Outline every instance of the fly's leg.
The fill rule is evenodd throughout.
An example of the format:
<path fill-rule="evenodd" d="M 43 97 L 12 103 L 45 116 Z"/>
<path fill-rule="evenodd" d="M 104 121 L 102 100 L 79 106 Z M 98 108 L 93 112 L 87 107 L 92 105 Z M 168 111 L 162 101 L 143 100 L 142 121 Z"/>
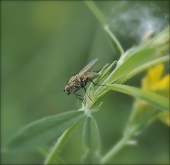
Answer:
<path fill-rule="evenodd" d="M 126 75 L 121 77 L 120 78 L 116 80 L 111 84 L 115 84 L 117 81 L 118 83 L 122 81 L 121 80 L 125 77 L 126 77 Z"/>
<path fill-rule="evenodd" d="M 95 85 L 100 86 L 104 86 L 106 85 L 97 84 L 91 79 L 88 77 L 88 81 L 89 80 Z"/>
<path fill-rule="evenodd" d="M 79 93 L 80 89 L 78 87 L 73 93 L 76 97 L 77 98 L 83 102 L 85 105 L 85 100 L 84 99 Z"/>
<path fill-rule="evenodd" d="M 87 89 L 84 87 L 83 87 L 85 92 L 89 98 L 91 101 L 91 99 L 87 92 L 86 93 Z"/>
<path fill-rule="evenodd" d="M 120 80 L 121 79 L 118 79 L 116 80 L 111 84 L 114 84 Z"/>

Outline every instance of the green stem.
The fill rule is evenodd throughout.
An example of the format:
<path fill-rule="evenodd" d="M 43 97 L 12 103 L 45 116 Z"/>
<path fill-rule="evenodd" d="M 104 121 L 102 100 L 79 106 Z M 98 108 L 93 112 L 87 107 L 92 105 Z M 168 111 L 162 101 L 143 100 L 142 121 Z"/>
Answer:
<path fill-rule="evenodd" d="M 108 25 L 106 25 L 105 24 L 104 29 L 107 33 L 113 42 L 113 43 L 115 46 L 115 48 L 118 49 L 116 50 L 120 52 L 120 55 L 124 54 L 124 51 L 122 47 L 117 39 L 110 29 Z"/>
<path fill-rule="evenodd" d="M 112 157 L 116 155 L 117 152 L 118 154 L 118 151 L 122 149 L 130 139 L 135 133 L 137 129 L 138 128 L 134 128 L 131 132 L 122 138 L 105 156 L 104 155 L 101 161 L 101 164 L 105 164 L 109 162 L 110 161 Z"/>
<path fill-rule="evenodd" d="M 119 56 L 120 56 L 125 53 L 124 52 L 124 51 L 119 42 L 114 35 L 110 29 L 109 26 L 105 20 L 99 9 L 97 7 L 93 1 L 85 1 L 87 5 L 94 14 L 102 24 L 104 28 L 104 29 L 110 38 L 113 43 L 113 46 L 114 44 L 116 50 L 119 52 Z"/>
<path fill-rule="evenodd" d="M 108 25 L 107 24 L 104 18 L 101 13 L 97 7 L 93 2 L 94 1 L 85 1 L 85 2 L 90 9 L 102 24 L 104 26 Z"/>
<path fill-rule="evenodd" d="M 143 129 L 143 127 L 151 123 L 156 120 L 160 112 L 155 109 L 151 108 L 153 109 L 147 109 L 152 112 L 145 118 L 143 115 L 144 118 L 138 119 L 138 121 L 135 121 L 139 123 L 133 123 L 131 126 L 131 123 L 130 123 L 132 119 L 130 120 L 126 130 L 123 137 L 122 138 L 108 153 L 104 156 L 103 157 L 101 161 L 101 164 L 105 164 L 109 162 L 111 159 L 113 157 L 124 147 L 131 138 L 135 135 L 137 131 Z M 137 112 L 137 108 L 136 110 L 135 108 L 131 117 L 132 118 L 136 118 L 136 113 L 134 112 Z"/>

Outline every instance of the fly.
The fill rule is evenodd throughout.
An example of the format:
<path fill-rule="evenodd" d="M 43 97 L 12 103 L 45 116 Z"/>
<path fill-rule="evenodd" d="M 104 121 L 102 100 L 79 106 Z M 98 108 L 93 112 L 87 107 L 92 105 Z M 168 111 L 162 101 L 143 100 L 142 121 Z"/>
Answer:
<path fill-rule="evenodd" d="M 86 90 L 87 92 L 86 85 L 88 82 L 92 82 L 94 85 L 103 86 L 105 85 L 99 85 L 93 82 L 93 80 L 99 76 L 99 73 L 95 72 L 88 72 L 89 69 L 94 65 L 95 65 L 98 60 L 98 58 L 95 59 L 85 66 L 79 73 L 74 76 L 72 76 L 69 80 L 67 85 L 66 85 L 64 90 L 62 90 L 68 94 L 66 95 L 70 95 L 73 92 L 74 95 L 83 102 L 84 102 L 84 99 L 79 93 L 80 90 L 82 87 L 87 95 Z M 91 100 L 89 96 L 88 96 L 90 100 Z"/>

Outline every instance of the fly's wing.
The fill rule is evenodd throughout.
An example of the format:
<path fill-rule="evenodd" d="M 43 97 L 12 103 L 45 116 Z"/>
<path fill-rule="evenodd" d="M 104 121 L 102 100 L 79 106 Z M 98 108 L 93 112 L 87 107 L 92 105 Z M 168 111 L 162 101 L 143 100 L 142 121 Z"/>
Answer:
<path fill-rule="evenodd" d="M 95 65 L 95 64 L 98 60 L 98 58 L 95 59 L 85 66 L 79 73 L 80 76 L 86 72 L 94 65 Z"/>

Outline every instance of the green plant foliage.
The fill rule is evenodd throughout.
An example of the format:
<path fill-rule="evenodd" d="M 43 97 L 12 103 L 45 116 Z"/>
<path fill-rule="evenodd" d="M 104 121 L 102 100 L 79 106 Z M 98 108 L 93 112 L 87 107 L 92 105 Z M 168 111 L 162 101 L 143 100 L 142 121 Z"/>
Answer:
<path fill-rule="evenodd" d="M 50 164 L 55 162 L 59 159 L 56 160 L 56 156 L 58 159 L 59 157 L 58 155 L 62 148 L 64 147 L 65 143 L 66 143 L 73 132 L 77 127 L 80 123 L 82 121 L 79 121 L 79 122 L 69 128 L 64 132 L 60 138 L 59 137 L 55 145 L 51 151 L 50 151 L 44 164 Z M 60 163 L 60 160 L 57 162 Z"/>
<path fill-rule="evenodd" d="M 140 89 L 133 87 L 131 87 L 126 85 L 114 84 L 109 84 L 106 86 L 113 90 L 117 91 L 130 95 L 135 96 L 133 97 L 138 98 L 140 99 L 147 102 L 149 104 L 160 110 L 165 111 L 169 111 L 169 100 L 166 98 L 157 94 Z"/>
<path fill-rule="evenodd" d="M 111 25 L 115 20 L 114 16 L 110 22 L 104 17 L 109 8 L 109 3 L 117 5 L 118 11 L 120 2 L 98 2 L 88 1 L 75 4 L 62 2 L 50 2 L 37 2 L 35 6 L 31 3 L 22 9 L 23 4 L 18 3 L 20 7 L 14 6 L 4 2 L 1 4 L 6 5 L 2 15 L 6 17 L 10 20 L 1 21 L 6 25 L 3 28 L 3 56 L 3 76 L 4 80 L 3 84 L 3 106 L 5 107 L 3 113 L 8 116 L 6 122 L 8 126 L 10 122 L 9 117 L 16 121 L 12 114 L 17 113 L 16 118 L 21 119 L 21 113 L 24 108 L 24 114 L 29 110 L 42 110 L 43 115 L 47 115 L 47 111 L 53 109 L 55 114 L 59 110 L 67 108 L 77 109 L 77 105 L 71 99 L 66 101 L 65 95 L 58 91 L 64 86 L 63 83 L 70 76 L 71 72 L 77 72 L 77 69 L 90 59 L 99 58 L 104 60 L 104 66 L 99 72 L 99 76 L 93 80 L 87 79 L 88 83 L 81 77 L 73 83 L 80 83 L 80 89 L 84 87 L 85 93 L 84 98 L 81 92 L 76 94 L 81 94 L 84 100 L 78 110 L 65 112 L 61 114 L 45 117 L 29 124 L 16 133 L 7 143 L 5 147 L 5 151 L 21 152 L 37 149 L 45 158 L 44 164 L 48 165 L 53 164 L 70 164 L 68 159 L 72 160 L 71 164 L 79 164 L 82 157 L 82 164 L 107 164 L 105 163 L 117 164 L 115 155 L 134 137 L 151 123 L 158 119 L 163 121 L 168 125 L 167 115 L 169 115 L 169 101 L 166 94 L 168 85 L 162 90 L 163 96 L 145 90 L 122 84 L 133 77 L 146 70 L 156 65 L 169 61 L 169 27 L 153 37 L 149 36 L 145 42 L 135 43 L 128 39 L 124 45 L 123 43 L 127 36 L 125 34 L 120 41 L 115 37 L 119 35 Z M 102 111 L 102 116 L 98 119 L 104 129 L 99 130 L 104 133 L 102 137 L 109 140 L 103 140 L 104 144 L 101 143 L 100 135 L 97 123 L 92 112 L 97 112 L 103 106 L 104 98 L 114 91 L 120 92 L 135 97 L 128 123 L 126 121 L 127 117 L 123 112 L 118 120 L 116 118 L 120 109 L 127 110 L 130 106 L 121 98 L 120 104 L 115 101 L 115 98 L 119 100 L 119 94 L 111 98 L 110 104 L 104 105 L 108 111 Z M 78 142 L 80 136 L 70 139 L 71 135 L 83 121 L 82 138 L 82 146 Z M 126 152 L 119 157 L 119 162 L 135 162 L 135 158 L 131 159 L 133 152 Z M 114 140 L 122 133 L 122 136 L 118 142 L 111 147 L 113 139 L 107 136 L 115 136 Z M 114 7 L 113 10 L 121 20 L 124 16 L 123 11 L 117 12 Z M 96 27 L 96 23 L 93 19 L 93 13 L 99 21 L 100 25 Z M 112 51 L 109 47 L 103 36 L 111 42 Z M 104 56 L 109 56 L 110 53 L 113 62 L 109 62 Z M 22 19 L 29 24 L 21 24 L 20 28 L 17 27 Z M 47 147 L 47 143 L 55 141 L 53 147 Z M 134 25 L 128 24 L 132 32 L 135 32 Z M 126 122 L 124 130 L 120 130 L 122 122 Z M 112 129 L 114 118 L 117 125 Z M 28 11 L 22 15 L 19 13 L 26 9 Z M 107 134 L 107 129 L 111 128 L 112 133 Z M 64 145 L 70 140 L 72 143 L 67 146 Z M 137 41 L 142 39 L 135 35 Z M 8 18 L 9 13 L 15 16 Z M 14 73 L 12 64 L 16 67 Z M 103 118 L 106 114 L 109 120 Z M 72 89 L 72 94 L 74 94 L 74 85 Z M 139 35 L 145 38 L 144 33 Z M 121 24 L 119 31 L 123 30 Z M 169 76 L 165 70 L 166 78 Z M 130 43 L 130 47 L 124 48 Z M 147 161 L 151 159 L 149 154 Z M 36 36 L 35 41 L 31 38 Z M 154 152 L 153 157 L 158 154 Z M 87 7 L 93 12 L 90 13 Z M 151 141 L 154 138 L 150 135 Z M 127 5 L 130 9 L 132 5 Z M 125 6 L 122 10 L 127 10 Z M 144 30 L 148 30 L 146 25 Z M 103 30 L 104 35 L 100 34 Z M 8 155 L 6 161 L 9 161 Z M 129 13 L 127 19 L 129 21 Z M 13 30 L 15 33 L 11 35 Z M 80 14 L 75 13 L 79 11 Z M 11 124 L 8 128 L 9 131 Z"/>
<path fill-rule="evenodd" d="M 85 1 L 88 6 L 98 19 L 102 24 L 104 29 L 105 30 L 107 35 L 111 42 L 114 49 L 114 51 L 115 49 L 119 57 L 124 53 L 124 51 L 122 47 L 121 46 L 121 45 L 112 32 L 109 27 L 107 23 L 99 10 L 96 6 L 92 1 Z"/>
<path fill-rule="evenodd" d="M 112 75 L 111 75 L 109 80 L 107 81 L 110 83 L 111 83 L 117 80 L 122 78 L 128 74 L 135 69 L 144 64 L 147 62 L 152 61 L 150 60 L 154 59 L 156 51 L 154 48 L 147 48 L 149 49 L 140 50 L 137 52 L 133 54 L 130 54 L 130 57 L 126 58 L 128 59 L 123 60 L 123 63 L 114 70 Z M 121 61 L 121 58 L 118 60 Z M 122 58 L 124 57 L 123 55 Z"/>
<path fill-rule="evenodd" d="M 73 125 L 79 121 L 84 117 L 84 112 L 82 111 L 70 111 L 72 112 L 67 112 L 62 114 L 46 117 L 32 123 L 23 128 L 9 141 L 7 145 L 7 149 L 14 150 L 22 151 L 25 150 L 29 150 L 34 148 L 44 143 L 48 142 L 53 139 L 58 137 L 59 136 L 71 125 Z"/>
<path fill-rule="evenodd" d="M 85 154 L 83 158 L 83 163 L 87 164 L 98 163 L 100 162 L 100 157 L 99 153 L 101 148 L 101 144 L 100 139 L 99 132 L 97 124 L 95 120 L 92 116 L 88 116 L 90 117 L 87 117 L 84 124 L 83 139 L 85 151 Z"/>
<path fill-rule="evenodd" d="M 126 81 L 132 77 L 149 68 L 155 65 L 159 65 L 158 64 L 166 62 L 170 60 L 169 55 L 164 56 L 159 58 L 156 58 L 156 59 L 146 63 L 140 66 L 133 70 L 120 81 L 122 83 Z"/>

